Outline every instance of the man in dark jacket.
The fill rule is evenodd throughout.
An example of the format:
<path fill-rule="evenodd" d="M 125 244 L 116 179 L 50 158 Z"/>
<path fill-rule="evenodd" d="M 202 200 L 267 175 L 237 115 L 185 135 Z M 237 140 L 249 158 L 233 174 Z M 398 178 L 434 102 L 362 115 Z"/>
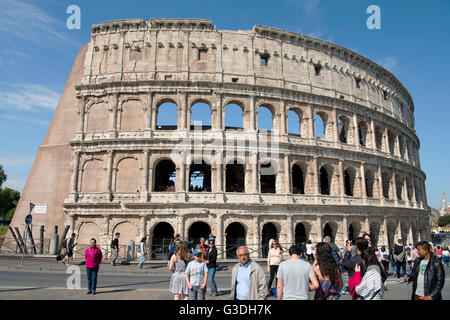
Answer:
<path fill-rule="evenodd" d="M 218 295 L 216 283 L 214 278 L 217 266 L 216 259 L 217 261 L 217 249 L 216 249 L 214 240 L 210 239 L 209 241 L 208 248 L 206 252 L 206 262 L 208 269 L 208 280 L 210 287 L 211 292 L 211 296 L 216 296 Z"/>
<path fill-rule="evenodd" d="M 425 241 L 422 241 L 417 244 L 417 249 L 419 256 L 415 261 L 414 265 L 409 274 L 405 276 L 405 281 L 413 281 L 412 300 L 442 300 L 441 290 L 443 289 L 445 281 L 445 272 L 443 267 L 439 260 L 431 251 L 431 247 L 429 243 Z"/>
<path fill-rule="evenodd" d="M 356 239 L 356 252 L 357 254 L 353 256 L 351 255 L 352 249 L 352 243 L 347 244 L 347 250 L 345 253 L 342 264 L 344 271 L 347 271 L 350 279 L 352 277 L 355 271 L 355 267 L 358 263 L 360 265 L 362 264 L 361 259 L 361 253 L 367 248 L 369 243 L 368 242 L 365 238 L 361 237 L 360 237 Z"/>

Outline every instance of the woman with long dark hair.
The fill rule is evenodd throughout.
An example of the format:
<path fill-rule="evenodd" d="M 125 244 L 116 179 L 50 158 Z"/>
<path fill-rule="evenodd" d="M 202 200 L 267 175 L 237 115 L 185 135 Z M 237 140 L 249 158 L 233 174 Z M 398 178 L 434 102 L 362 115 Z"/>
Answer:
<path fill-rule="evenodd" d="M 385 272 L 378 259 L 373 248 L 368 246 L 361 254 L 362 266 L 358 265 L 355 268 L 355 277 L 361 277 L 360 283 L 354 287 L 354 291 L 358 296 L 359 299 L 364 300 L 383 300 L 384 288 L 384 283 L 387 278 L 387 273 Z"/>
<path fill-rule="evenodd" d="M 316 245 L 316 258 L 313 264 L 313 268 L 319 281 L 319 288 L 315 292 L 314 300 L 339 300 L 339 291 L 343 286 L 342 279 L 339 268 L 333 256 L 331 248 L 327 243 L 321 242 Z"/>

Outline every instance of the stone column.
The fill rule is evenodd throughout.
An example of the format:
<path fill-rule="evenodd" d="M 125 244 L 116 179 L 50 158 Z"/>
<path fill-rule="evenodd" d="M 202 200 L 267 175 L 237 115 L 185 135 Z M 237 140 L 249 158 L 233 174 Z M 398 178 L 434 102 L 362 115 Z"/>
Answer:
<path fill-rule="evenodd" d="M 383 240 L 384 244 L 383 245 L 387 246 L 389 245 L 388 228 L 387 222 L 387 218 L 388 217 L 384 216 L 383 221 L 383 231 L 384 229 Z"/>
<path fill-rule="evenodd" d="M 112 182 L 113 168 L 114 152 L 111 150 L 109 150 L 108 153 L 108 160 L 107 177 L 108 181 L 107 182 L 107 191 L 109 194 L 109 198 L 111 202 L 113 194 Z"/>
<path fill-rule="evenodd" d="M 218 214 L 216 218 L 217 231 L 216 240 L 216 244 L 215 244 L 218 250 L 220 259 L 225 259 L 226 257 L 226 253 L 224 244 L 225 244 L 223 225 L 223 214 Z"/>
<path fill-rule="evenodd" d="M 314 121 L 314 114 L 311 105 L 308 105 L 308 115 L 306 116 L 310 117 L 308 119 L 308 137 L 311 138 L 315 138 Z"/>
<path fill-rule="evenodd" d="M 252 192 L 254 193 L 258 193 L 259 191 L 258 169 L 258 157 L 256 152 L 252 152 L 252 156 L 251 154 L 252 160 L 252 165 L 251 163 L 252 171 Z"/>
<path fill-rule="evenodd" d="M 339 194 L 340 196 L 344 196 L 346 195 L 345 192 L 344 177 L 343 160 L 344 159 L 339 159 L 338 169 L 339 175 Z"/>
<path fill-rule="evenodd" d="M 392 190 L 393 199 L 394 199 L 396 206 L 398 203 L 397 193 L 396 184 L 396 174 L 394 169 L 392 172 L 391 182 Z"/>
<path fill-rule="evenodd" d="M 417 203 L 416 194 L 414 178 L 413 176 L 409 176 L 410 178 L 412 190 L 412 194 L 411 196 L 412 202 L 414 207 L 417 207 Z"/>
<path fill-rule="evenodd" d="M 295 241 L 294 236 L 292 221 L 292 215 L 290 214 L 289 213 L 286 217 L 285 225 L 287 233 L 286 231 L 286 233 L 287 243 L 292 244 L 294 244 Z"/>
<path fill-rule="evenodd" d="M 285 102 L 280 103 L 281 108 L 280 115 L 280 127 L 279 134 L 282 135 L 286 135 L 287 133 L 287 111 L 286 113 L 287 105 L 287 101 L 283 101 Z"/>
<path fill-rule="evenodd" d="M 185 152 L 180 150 L 179 155 L 179 161 L 178 166 L 179 170 L 178 175 L 176 179 L 176 186 L 177 192 L 186 192 L 186 173 Z"/>
<path fill-rule="evenodd" d="M 387 153 L 390 153 L 389 140 L 388 130 L 386 127 L 384 131 L 385 146 L 385 150 L 383 150 Z"/>
<path fill-rule="evenodd" d="M 81 101 L 80 120 L 80 126 L 81 140 L 84 140 L 85 127 L 86 107 L 86 100 L 88 99 L 84 96 L 83 96 Z"/>
<path fill-rule="evenodd" d="M 373 120 L 372 118 L 370 124 L 371 132 L 372 148 L 373 149 L 377 149 L 376 140 L 376 136 L 375 125 Z"/>
<path fill-rule="evenodd" d="M 152 130 L 153 126 L 153 94 L 154 93 L 150 92 L 148 94 L 148 114 L 146 120 L 146 129 L 151 130 Z"/>
<path fill-rule="evenodd" d="M 348 217 L 349 216 L 345 215 L 343 217 L 342 230 L 343 228 L 342 235 L 342 247 L 345 247 L 346 241 L 348 237 Z"/>
<path fill-rule="evenodd" d="M 314 155 L 312 169 L 313 169 L 314 179 L 314 194 L 316 195 L 320 195 L 319 185 L 320 181 L 319 182 L 320 178 L 318 166 L 318 157 Z"/>
<path fill-rule="evenodd" d="M 248 125 L 249 131 L 253 131 L 253 132 L 257 130 L 256 121 L 256 105 L 255 96 L 251 95 L 253 96 L 250 96 L 250 112 L 249 127 Z"/>
<path fill-rule="evenodd" d="M 364 199 L 364 202 L 366 202 L 367 196 L 366 184 L 365 175 L 365 162 L 362 162 L 360 168 L 360 173 L 361 181 L 360 186 L 361 184 L 360 192 L 361 192 L 360 196 Z"/>
<path fill-rule="evenodd" d="M 182 114 L 181 118 L 182 116 L 181 122 L 182 120 L 182 127 L 181 125 L 182 130 L 186 130 L 188 131 L 190 130 L 191 118 L 191 110 L 188 103 L 189 103 L 188 98 L 189 100 L 189 94 L 186 92 L 184 96 L 183 107 Z"/>
<path fill-rule="evenodd" d="M 140 238 L 139 240 L 147 236 L 146 233 L 146 220 L 145 215 L 142 214 L 140 218 L 140 231 L 139 229 L 140 234 Z"/>
<path fill-rule="evenodd" d="M 322 242 L 323 240 L 322 220 L 321 216 L 318 214 L 316 218 L 316 242 Z"/>
<path fill-rule="evenodd" d="M 333 120 L 333 134 L 332 138 L 334 143 L 339 143 L 338 123 L 337 112 L 336 113 L 336 108 L 333 108 L 332 114 Z"/>
<path fill-rule="evenodd" d="M 359 128 L 356 113 L 353 116 L 354 131 L 354 145 L 359 148 L 360 146 Z"/>
<path fill-rule="evenodd" d="M 260 236 L 260 227 L 259 225 L 260 221 L 259 216 L 253 216 L 252 222 L 253 232 L 253 239 L 249 239 L 251 240 L 248 246 L 249 250 L 255 252 L 251 254 L 251 257 L 256 258 L 260 258 L 260 252 L 263 252 L 257 249 L 261 249 Z"/>
<path fill-rule="evenodd" d="M 113 115 L 112 120 L 112 122 L 111 131 L 115 133 L 116 134 L 119 129 L 117 125 L 117 114 L 119 111 L 119 103 L 120 103 L 118 94 L 116 93 L 114 96 L 114 102 L 112 110 Z"/>
<path fill-rule="evenodd" d="M 74 162 L 74 166 L 72 176 L 72 192 L 74 195 L 75 196 L 74 201 L 77 202 L 78 192 L 79 171 L 79 168 L 81 156 L 80 150 L 75 152 Z"/>
<path fill-rule="evenodd" d="M 370 234 L 370 226 L 368 217 L 366 215 L 365 220 L 364 226 L 365 232 Z"/>
<path fill-rule="evenodd" d="M 292 189 L 291 169 L 289 163 L 289 154 L 284 154 L 284 193 L 286 194 L 290 194 Z"/>
<path fill-rule="evenodd" d="M 149 198 L 147 198 L 150 188 L 151 184 L 149 180 L 153 180 L 149 177 L 149 158 L 150 158 L 148 149 L 145 149 L 144 152 L 144 180 L 145 178 L 144 187 L 144 192 L 147 199 Z"/>
<path fill-rule="evenodd" d="M 380 199 L 384 199 L 383 188 L 383 181 L 382 176 L 381 167 L 382 166 L 378 165 L 377 176 L 378 174 L 378 186 Z"/>

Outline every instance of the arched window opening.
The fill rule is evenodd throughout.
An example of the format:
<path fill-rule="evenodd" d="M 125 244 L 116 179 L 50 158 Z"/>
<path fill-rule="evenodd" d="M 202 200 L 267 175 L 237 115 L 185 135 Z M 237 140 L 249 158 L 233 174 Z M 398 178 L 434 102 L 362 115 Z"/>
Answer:
<path fill-rule="evenodd" d="M 272 223 L 270 222 L 265 224 L 262 230 L 262 242 L 261 240 L 262 248 L 262 255 L 265 259 L 267 257 L 269 249 L 269 242 L 271 239 L 278 240 L 278 232 L 276 226 Z"/>
<path fill-rule="evenodd" d="M 292 183 L 293 189 L 292 193 L 295 194 L 305 194 L 304 182 L 305 178 L 304 174 L 301 168 L 301 167 L 296 164 L 294 164 L 292 168 Z"/>
<path fill-rule="evenodd" d="M 245 229 L 241 224 L 237 222 L 233 222 L 227 227 L 225 231 L 226 235 L 226 258 L 236 258 L 236 250 L 241 246 L 245 246 L 246 242 L 246 233 Z"/>
<path fill-rule="evenodd" d="M 230 163 L 226 165 L 226 192 L 245 192 L 245 170 L 243 165 L 238 163 L 237 161 L 232 162 L 234 163 Z"/>
<path fill-rule="evenodd" d="M 177 130 L 178 126 L 178 107 L 175 103 L 169 102 L 165 102 L 160 105 L 157 109 L 156 124 L 156 130 Z"/>
<path fill-rule="evenodd" d="M 155 169 L 155 176 L 154 191 L 159 192 L 175 192 L 176 182 L 176 167 L 174 163 L 170 160 L 161 160 L 157 165 Z"/>
<path fill-rule="evenodd" d="M 292 110 L 289 110 L 288 113 L 288 134 L 299 135 L 300 137 L 301 133 L 301 119 L 298 113 Z"/>
<path fill-rule="evenodd" d="M 225 108 L 225 130 L 235 130 L 242 131 L 244 126 L 243 125 L 243 112 L 242 108 L 238 105 L 234 104 L 228 104 Z"/>
<path fill-rule="evenodd" d="M 202 164 L 194 164 L 196 163 L 191 164 L 190 169 L 189 178 L 190 176 L 189 192 L 211 192 L 211 166 L 202 161 Z"/>
<path fill-rule="evenodd" d="M 272 131 L 273 129 L 273 115 L 270 109 L 264 106 L 260 106 L 258 109 L 258 128 L 259 130 L 263 130 Z"/>
<path fill-rule="evenodd" d="M 353 185 L 352 177 L 348 170 L 345 170 L 344 173 L 344 181 L 345 195 L 348 196 L 353 196 L 353 189 L 352 185 Z"/>
<path fill-rule="evenodd" d="M 190 130 L 196 130 L 194 129 L 199 128 L 202 130 L 210 130 L 211 128 L 211 108 L 208 104 L 199 102 L 199 103 L 194 104 L 191 108 L 191 121 Z"/>
<path fill-rule="evenodd" d="M 330 189 L 329 176 L 327 170 L 323 167 L 321 167 L 320 170 L 320 193 L 323 195 L 330 195 Z"/>
<path fill-rule="evenodd" d="M 260 177 L 261 193 L 276 193 L 276 177 L 275 168 L 271 162 L 261 163 Z"/>

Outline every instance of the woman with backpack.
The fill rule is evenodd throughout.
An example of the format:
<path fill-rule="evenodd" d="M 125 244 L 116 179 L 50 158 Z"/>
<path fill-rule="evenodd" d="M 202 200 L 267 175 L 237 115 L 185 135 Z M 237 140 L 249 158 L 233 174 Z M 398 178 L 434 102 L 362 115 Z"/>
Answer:
<path fill-rule="evenodd" d="M 139 245 L 138 246 L 137 250 L 140 255 L 140 261 L 138 267 L 138 268 L 142 270 L 143 269 L 143 265 L 146 260 L 146 248 L 145 244 L 146 240 L 146 237 L 145 237 L 143 238 L 142 238 Z"/>
<path fill-rule="evenodd" d="M 403 275 L 406 275 L 406 265 L 407 257 L 406 252 L 401 239 L 398 239 L 398 243 L 394 250 L 394 259 L 396 263 L 396 268 L 397 282 L 402 282 L 402 280 L 400 280 L 400 273 L 402 269 L 403 271 Z"/>
<path fill-rule="evenodd" d="M 362 252 L 361 257 L 362 265 L 356 265 L 354 274 L 349 282 L 350 289 L 352 296 L 360 300 L 383 300 L 384 290 L 384 283 L 387 278 L 387 274 L 382 267 L 372 247 L 368 247 Z"/>
<path fill-rule="evenodd" d="M 184 242 L 180 242 L 176 244 L 174 253 L 171 258 L 169 264 L 169 270 L 173 272 L 170 282 L 169 287 L 170 292 L 174 295 L 174 300 L 180 300 L 180 297 L 183 297 L 183 300 L 188 300 L 189 289 L 185 277 L 185 271 L 187 266 L 191 259 L 191 254 L 189 248 Z"/>

